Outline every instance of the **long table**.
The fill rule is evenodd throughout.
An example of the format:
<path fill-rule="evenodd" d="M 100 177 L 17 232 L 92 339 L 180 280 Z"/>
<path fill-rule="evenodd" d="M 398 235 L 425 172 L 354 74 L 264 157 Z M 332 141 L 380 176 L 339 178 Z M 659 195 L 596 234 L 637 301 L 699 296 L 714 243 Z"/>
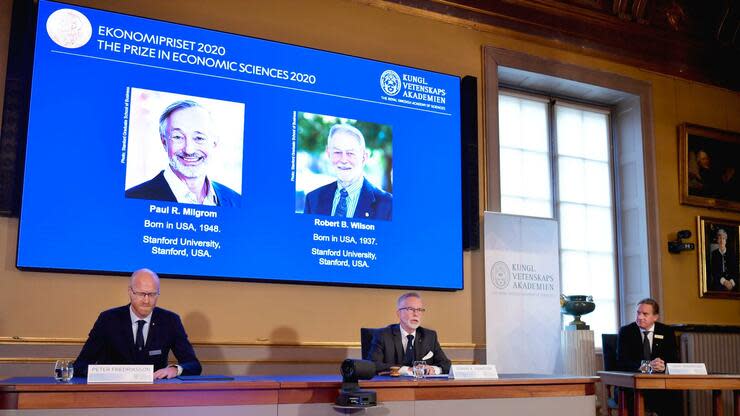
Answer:
<path fill-rule="evenodd" d="M 721 396 L 722 390 L 733 390 L 734 416 L 740 416 L 740 375 L 669 375 L 662 373 L 647 374 L 627 372 L 599 371 L 598 373 L 604 385 L 613 385 L 634 390 L 634 415 L 644 416 L 644 390 L 712 390 L 712 407 L 714 416 L 721 416 L 723 412 Z M 627 411 L 624 407 L 625 399 L 625 391 L 620 389 L 619 406 L 620 404 L 619 415 L 625 415 Z"/>
<path fill-rule="evenodd" d="M 339 376 L 268 376 L 264 377 L 237 377 L 232 381 L 206 382 L 184 382 L 176 379 L 160 381 L 147 385 L 87 384 L 84 379 L 75 379 L 70 383 L 57 383 L 51 378 L 30 378 L 18 377 L 0 381 L 0 415 L 125 415 L 134 407 L 139 415 L 165 415 L 177 411 L 179 415 L 204 414 L 223 416 L 228 415 L 332 415 L 357 413 L 355 409 L 342 409 L 333 405 L 341 385 Z M 378 377 L 360 383 L 361 388 L 377 391 L 379 406 L 361 410 L 363 415 L 399 415 L 422 414 L 429 416 L 456 414 L 477 415 L 511 415 L 538 414 L 580 416 L 593 416 L 595 407 L 595 387 L 598 377 L 543 376 L 537 375 L 502 375 L 496 380 L 480 380 L 470 381 L 439 379 L 416 380 L 405 378 Z"/>

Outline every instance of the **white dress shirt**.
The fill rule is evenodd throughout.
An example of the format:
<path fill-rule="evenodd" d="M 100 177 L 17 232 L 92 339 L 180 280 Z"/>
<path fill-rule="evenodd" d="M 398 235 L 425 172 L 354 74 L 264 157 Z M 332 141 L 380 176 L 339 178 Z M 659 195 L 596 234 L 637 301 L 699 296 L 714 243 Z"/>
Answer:
<path fill-rule="evenodd" d="M 142 319 L 146 322 L 143 327 L 143 340 L 145 345 L 148 335 L 152 314 L 150 313 L 147 317 L 139 318 L 134 312 L 132 306 L 129 307 L 132 324 L 133 339 L 135 343 L 138 326 L 137 321 Z"/>
<path fill-rule="evenodd" d="M 205 179 L 204 186 L 207 186 L 208 192 L 203 200 L 202 204 L 198 202 L 197 195 L 190 190 L 175 174 L 170 166 L 164 169 L 164 177 L 175 197 L 178 203 L 197 204 L 207 206 L 218 206 L 218 199 L 208 177 Z"/>
<path fill-rule="evenodd" d="M 655 325 L 653 324 L 650 328 L 646 329 L 645 330 L 641 329 L 641 333 L 643 342 L 644 342 L 644 338 L 647 332 L 647 334 L 650 345 L 651 351 L 652 351 L 654 343 L 654 331 Z"/>
<path fill-rule="evenodd" d="M 401 337 L 403 348 L 404 354 L 407 348 L 408 340 L 407 335 L 414 335 L 414 341 L 418 346 L 416 335 L 416 331 L 409 333 L 404 330 L 402 326 L 399 326 L 401 333 Z M 411 367 L 403 366 L 399 371 L 401 374 L 412 375 L 413 373 Z M 437 375 L 442 373 L 441 367 L 437 366 L 430 366 L 433 370 L 433 374 L 437 374 Z"/>

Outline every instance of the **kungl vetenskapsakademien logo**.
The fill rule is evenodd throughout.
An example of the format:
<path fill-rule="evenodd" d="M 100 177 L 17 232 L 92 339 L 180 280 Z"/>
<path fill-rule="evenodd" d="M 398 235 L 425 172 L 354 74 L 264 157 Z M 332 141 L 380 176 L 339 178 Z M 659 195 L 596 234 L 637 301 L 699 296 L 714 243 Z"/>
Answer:
<path fill-rule="evenodd" d="M 490 276 L 491 281 L 494 286 L 499 289 L 503 289 L 507 288 L 510 282 L 511 278 L 511 273 L 506 263 L 500 261 L 493 264 L 491 269 Z"/>
<path fill-rule="evenodd" d="M 380 84 L 381 88 L 387 95 L 391 96 L 395 96 L 400 92 L 401 88 L 401 80 L 399 76 L 395 71 L 391 70 L 385 70 L 380 77 Z"/>
<path fill-rule="evenodd" d="M 92 33 L 92 25 L 85 15 L 76 10 L 65 8 L 54 11 L 48 18 L 46 24 L 46 29 L 49 36 L 56 44 L 62 47 L 70 49 L 74 49 L 82 47 L 91 39 Z"/>

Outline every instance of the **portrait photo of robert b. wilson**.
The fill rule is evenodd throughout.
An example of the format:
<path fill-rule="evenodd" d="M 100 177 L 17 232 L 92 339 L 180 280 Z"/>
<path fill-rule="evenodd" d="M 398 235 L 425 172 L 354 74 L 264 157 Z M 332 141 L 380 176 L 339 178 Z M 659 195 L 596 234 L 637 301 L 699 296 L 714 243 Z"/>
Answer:
<path fill-rule="evenodd" d="M 392 175 L 392 128 L 388 125 L 331 116 L 303 113 L 297 113 L 297 133 L 298 141 L 296 159 L 296 212 L 311 215 L 373 220 L 392 220 L 393 188 Z"/>
<path fill-rule="evenodd" d="M 150 90 L 131 88 L 125 188 L 126 198 L 164 201 L 196 205 L 237 207 L 241 205 L 242 192 L 242 171 L 245 104 L 241 103 Z"/>

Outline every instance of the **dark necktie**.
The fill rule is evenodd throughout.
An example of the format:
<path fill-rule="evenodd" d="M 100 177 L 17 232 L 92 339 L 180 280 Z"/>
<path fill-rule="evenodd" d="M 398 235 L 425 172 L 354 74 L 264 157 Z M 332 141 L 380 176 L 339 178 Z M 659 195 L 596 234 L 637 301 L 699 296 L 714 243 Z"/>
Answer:
<path fill-rule="evenodd" d="M 347 217 L 347 200 L 348 192 L 344 189 L 340 189 L 340 198 L 337 205 L 334 216 L 339 217 Z"/>
<path fill-rule="evenodd" d="M 402 363 L 406 366 L 410 366 L 413 364 L 414 358 L 414 351 L 413 344 L 414 336 L 409 334 L 408 336 L 407 334 L 407 345 L 404 357 L 404 363 Z"/>
<path fill-rule="evenodd" d="M 644 331 L 643 334 L 644 334 L 643 345 L 643 351 L 642 356 L 643 360 L 650 360 L 651 358 L 651 349 L 648 335 L 649 335 L 650 331 Z"/>
<path fill-rule="evenodd" d="M 145 320 L 137 320 L 136 322 L 138 326 L 137 329 L 135 343 L 137 350 L 141 351 L 143 349 L 144 345 L 143 327 L 146 322 Z"/>

